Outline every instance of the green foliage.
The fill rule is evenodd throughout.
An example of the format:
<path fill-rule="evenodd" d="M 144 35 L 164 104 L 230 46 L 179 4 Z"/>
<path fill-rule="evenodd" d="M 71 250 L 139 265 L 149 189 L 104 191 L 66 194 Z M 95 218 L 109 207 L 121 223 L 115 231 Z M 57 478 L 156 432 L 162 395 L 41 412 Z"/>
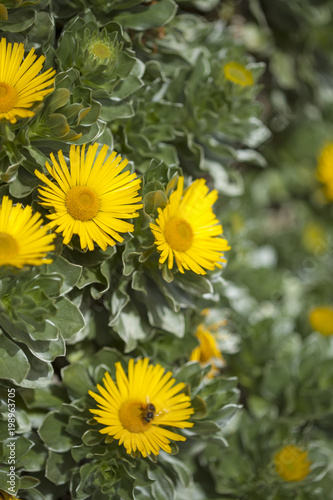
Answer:
<path fill-rule="evenodd" d="M 41 213 L 46 224 L 46 210 L 40 206 L 35 170 L 45 171 L 45 163 L 60 150 L 68 157 L 71 144 L 105 144 L 130 162 L 126 168 L 140 177 L 143 208 L 133 221 L 134 231 L 124 235 L 124 241 L 104 250 L 82 251 L 76 236 L 66 246 L 58 233 L 51 264 L 20 268 L 0 267 L 0 436 L 0 490 L 8 491 L 10 449 L 8 392 L 15 388 L 15 495 L 28 500 L 102 499 L 127 500 L 239 499 L 277 500 L 330 498 L 333 486 L 332 397 L 332 338 L 315 331 L 308 318 L 312 307 L 332 304 L 332 204 L 326 199 L 315 172 L 319 152 L 325 143 L 333 141 L 333 117 L 331 36 L 333 13 L 333 0 L 278 0 L 251 0 L 247 2 L 211 0 L 6 0 L 0 4 L 0 30 L 10 43 L 24 43 L 25 57 L 31 48 L 45 57 L 43 70 L 56 69 L 54 91 L 31 107 L 35 115 L 12 124 L 3 117 L 0 121 L 0 193 Z M 172 372 L 191 399 L 194 427 L 181 431 L 187 441 L 171 445 L 172 452 L 144 458 L 138 453 L 128 454 L 119 441 L 104 433 L 89 411 L 94 403 L 88 392 L 100 384 L 106 371 L 115 376 L 115 363 L 144 357 Z M 220 197 L 213 207 L 231 247 L 226 266 L 202 276 L 160 263 L 151 227 L 182 175 L 186 186 L 202 176 Z M 286 481 L 275 471 L 274 456 L 282 447 L 292 444 L 309 453 L 310 473 L 302 481 Z M 217 359 L 191 361 L 200 328 L 211 334 L 223 356 L 213 378 L 210 371 Z M 251 72 L 253 84 L 243 86 L 227 79 L 224 66 L 235 61 Z"/>

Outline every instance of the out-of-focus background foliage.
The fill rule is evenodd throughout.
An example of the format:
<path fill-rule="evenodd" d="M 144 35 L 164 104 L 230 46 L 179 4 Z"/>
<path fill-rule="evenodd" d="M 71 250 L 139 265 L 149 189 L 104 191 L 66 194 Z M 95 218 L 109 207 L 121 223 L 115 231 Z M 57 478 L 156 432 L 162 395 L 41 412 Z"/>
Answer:
<path fill-rule="evenodd" d="M 145 2 L 138 0 L 10 0 L 0 3 L 0 30 L 9 42 L 20 42 L 46 56 L 45 67 L 56 68 L 55 90 L 37 107 L 35 117 L 13 125 L 1 122 L 0 194 L 44 212 L 38 203 L 36 168 L 42 170 L 50 152 L 69 152 L 70 145 L 98 142 L 118 151 L 143 180 L 143 209 L 132 234 L 116 247 L 84 253 L 76 244 L 66 248 L 58 237 L 52 264 L 15 271 L 1 270 L 0 319 L 1 437 L 7 434 L 7 389 L 16 387 L 17 444 L 17 497 L 27 500 L 96 499 L 237 499 L 241 500 L 330 499 L 333 491 L 333 335 L 325 335 L 309 320 L 312 309 L 333 306 L 332 270 L 333 264 L 332 202 L 326 198 L 316 172 L 320 150 L 333 139 L 333 0 L 161 0 Z M 113 371 L 115 361 L 144 356 L 175 372 L 177 380 L 186 382 L 195 406 L 195 425 L 174 455 L 161 454 L 156 461 L 129 457 L 116 444 L 105 444 L 103 436 L 90 425 L 88 390 L 94 388 L 106 369 Z M 184 276 L 159 266 L 149 223 L 157 216 L 157 206 L 165 206 L 172 179 L 182 173 L 188 181 L 203 177 L 220 193 L 215 209 L 231 247 L 225 268 L 200 277 L 189 271 Z M 208 367 L 189 360 L 198 342 L 195 331 L 202 324 L 214 330 L 224 361 L 217 375 L 207 380 Z M 288 481 L 279 475 L 273 458 L 288 444 L 307 452 L 311 471 L 301 481 Z M 251 72 L 254 84 L 243 86 L 225 78 L 224 66 L 235 61 Z M 0 445 L 0 489 L 7 490 L 8 448 Z M 112 48 L 112 58 L 94 58 L 90 49 L 97 40 Z"/>

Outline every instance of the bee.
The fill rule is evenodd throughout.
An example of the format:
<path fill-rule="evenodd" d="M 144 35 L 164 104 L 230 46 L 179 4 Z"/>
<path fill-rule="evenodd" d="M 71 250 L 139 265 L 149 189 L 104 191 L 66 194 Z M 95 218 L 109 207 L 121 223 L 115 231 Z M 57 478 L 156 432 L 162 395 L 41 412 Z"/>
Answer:
<path fill-rule="evenodd" d="M 149 402 L 141 407 L 142 411 L 142 418 L 144 422 L 149 423 L 152 421 L 155 416 L 156 409 L 154 405 L 153 404 Z"/>

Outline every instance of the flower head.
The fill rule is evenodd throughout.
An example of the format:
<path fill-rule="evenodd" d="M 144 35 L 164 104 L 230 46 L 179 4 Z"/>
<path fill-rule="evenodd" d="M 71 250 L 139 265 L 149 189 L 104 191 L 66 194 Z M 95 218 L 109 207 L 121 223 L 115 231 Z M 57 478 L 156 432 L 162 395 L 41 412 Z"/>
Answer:
<path fill-rule="evenodd" d="M 329 201 L 333 201 L 333 143 L 328 143 L 322 150 L 318 159 L 317 172 L 317 176 L 318 180 L 324 184 L 324 192 L 326 196 Z"/>
<path fill-rule="evenodd" d="M 235 83 L 242 86 L 249 86 L 254 84 L 252 73 L 241 64 L 236 62 L 228 62 L 224 67 L 224 74 L 226 79 Z"/>
<path fill-rule="evenodd" d="M 312 310 L 309 315 L 310 324 L 314 330 L 324 335 L 333 335 L 333 307 L 327 306 L 320 306 L 322 307 L 317 307 Z"/>
<path fill-rule="evenodd" d="M 211 369 L 208 374 L 208 378 L 212 378 L 219 373 L 219 369 L 224 365 L 224 360 L 217 343 L 215 335 L 209 331 L 209 329 L 202 324 L 197 327 L 196 336 L 199 341 L 199 345 L 192 352 L 190 358 L 191 361 L 197 361 L 203 366 L 209 364 L 211 365 Z"/>
<path fill-rule="evenodd" d="M 100 31 L 97 30 L 93 32 L 86 28 L 82 40 L 77 40 L 78 48 L 78 59 L 77 63 L 82 74 L 90 76 L 92 71 L 93 70 L 110 77 L 118 60 L 118 56 L 123 44 L 117 41 L 116 33 L 110 35 L 105 28 Z"/>
<path fill-rule="evenodd" d="M 33 214 L 31 206 L 22 207 L 21 203 L 13 207 L 12 202 L 7 196 L 4 196 L 0 210 L 0 266 L 10 265 L 21 269 L 25 265 L 39 265 L 52 263 L 52 259 L 45 259 L 46 254 L 54 249 L 52 242 L 56 234 L 47 234 L 48 229 L 46 226 L 42 227 L 42 221 L 39 213 Z"/>
<path fill-rule="evenodd" d="M 116 363 L 116 384 L 111 378 L 107 371 L 103 380 L 105 388 L 99 385 L 97 387 L 101 395 L 96 394 L 89 390 L 89 394 L 97 401 L 99 409 L 91 409 L 97 421 L 106 426 L 99 432 L 112 436 L 119 441 L 119 445 L 124 445 L 128 454 L 138 451 L 145 457 L 149 454 L 159 455 L 160 449 L 171 453 L 170 440 L 185 441 L 186 438 L 167 429 L 163 426 L 183 428 L 191 428 L 194 424 L 187 421 L 194 412 L 191 406 L 189 397 L 180 392 L 186 384 L 182 383 L 176 384 L 171 372 L 164 373 L 164 368 L 158 364 L 154 366 L 149 364 L 148 358 L 135 362 L 131 359 L 128 366 L 128 376 L 124 371 L 120 362 Z"/>
<path fill-rule="evenodd" d="M 108 148 L 105 144 L 96 156 L 99 144 L 95 143 L 88 148 L 87 154 L 85 154 L 85 146 L 70 146 L 70 169 L 67 165 L 61 149 L 58 153 L 59 164 L 53 154 L 50 155 L 52 166 L 47 162 L 46 167 L 54 183 L 45 175 L 36 170 L 35 175 L 45 183 L 46 187 L 39 188 L 42 205 L 52 210 L 52 213 L 46 216 L 51 220 L 50 227 L 56 227 L 56 232 L 63 232 L 64 244 L 68 244 L 74 234 L 79 234 L 81 249 L 94 250 L 94 241 L 104 250 L 109 246 L 124 240 L 119 234 L 134 230 L 133 224 L 123 220 L 133 218 L 138 216 L 137 210 L 142 207 L 141 198 L 138 194 L 141 180 L 128 171 L 122 172 L 128 161 L 124 160 L 113 151 L 107 158 Z"/>
<path fill-rule="evenodd" d="M 17 117 L 22 118 L 34 116 L 34 111 L 28 110 L 36 101 L 42 101 L 46 95 L 52 92 L 53 88 L 47 88 L 53 84 L 55 71 L 51 68 L 45 72 L 38 75 L 42 68 L 45 57 L 41 56 L 36 60 L 37 56 L 34 53 L 34 49 L 32 49 L 22 63 L 24 52 L 24 44 L 15 44 L 7 43 L 6 39 L 2 38 L 0 44 L 0 119 L 4 119 L 13 123 L 17 123 Z"/>
<path fill-rule="evenodd" d="M 223 230 L 211 208 L 218 196 L 216 190 L 209 192 L 204 179 L 195 180 L 183 193 L 184 178 L 180 176 L 177 188 L 171 195 L 168 202 L 164 209 L 158 209 L 158 217 L 155 224 L 149 224 L 155 238 L 156 249 L 161 253 L 159 261 L 162 265 L 168 259 L 168 268 L 172 269 L 175 258 L 179 271 L 184 274 L 184 269 L 193 271 L 197 274 L 206 274 L 205 269 L 212 270 L 216 267 L 221 267 L 221 262 L 225 262 L 222 252 L 230 249 L 226 240 L 222 238 Z"/>
<path fill-rule="evenodd" d="M 310 252 L 315 253 L 320 252 L 325 253 L 327 250 L 327 235 L 323 226 L 316 222 L 309 222 L 305 227 L 302 236 L 302 241 L 305 248 Z"/>
<path fill-rule="evenodd" d="M 283 448 L 275 455 L 274 460 L 276 472 L 286 481 L 290 482 L 293 481 L 300 481 L 304 479 L 310 472 L 310 467 L 311 463 L 308 459 L 308 452 L 304 451 L 293 445 L 288 445 Z"/>

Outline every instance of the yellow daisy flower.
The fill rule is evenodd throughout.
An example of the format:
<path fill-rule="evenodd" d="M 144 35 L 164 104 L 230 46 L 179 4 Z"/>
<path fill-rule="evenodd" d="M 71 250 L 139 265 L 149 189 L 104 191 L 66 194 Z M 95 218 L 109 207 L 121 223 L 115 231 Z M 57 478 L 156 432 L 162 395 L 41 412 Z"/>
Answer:
<path fill-rule="evenodd" d="M 35 113 L 29 109 L 36 101 L 42 101 L 46 95 L 52 92 L 53 88 L 47 88 L 53 84 L 55 71 L 51 68 L 45 72 L 38 75 L 42 68 L 45 57 L 41 55 L 38 59 L 32 48 L 23 62 L 24 50 L 24 44 L 15 44 L 7 43 L 6 39 L 2 38 L 0 44 L 0 119 L 4 119 L 16 124 L 18 118 L 32 117 Z"/>
<path fill-rule="evenodd" d="M 333 307 L 327 306 L 322 306 L 313 309 L 309 315 L 309 320 L 311 325 L 314 330 L 324 335 L 333 335 Z"/>
<path fill-rule="evenodd" d="M 226 79 L 235 83 L 242 86 L 248 86 L 253 85 L 254 82 L 252 72 L 246 69 L 244 65 L 232 61 L 228 63 L 224 66 L 224 74 Z"/>
<path fill-rule="evenodd" d="M 155 238 L 156 249 L 161 253 L 159 261 L 162 265 L 168 258 L 168 268 L 172 269 L 175 258 L 179 271 L 184 274 L 184 269 L 191 270 L 200 275 L 206 274 L 205 269 L 212 270 L 216 267 L 221 267 L 221 262 L 225 262 L 222 252 L 230 249 L 226 240 L 222 238 L 223 230 L 211 207 L 219 197 L 216 190 L 209 192 L 204 179 L 195 180 L 183 193 L 184 178 L 180 176 L 177 188 L 170 196 L 165 209 L 158 209 L 158 217 L 155 224 L 149 224 Z"/>
<path fill-rule="evenodd" d="M 283 448 L 275 455 L 274 460 L 276 472 L 286 481 L 290 482 L 295 481 L 300 481 L 304 479 L 310 472 L 310 467 L 311 461 L 308 460 L 308 452 L 304 451 L 293 445 L 288 445 Z"/>
<path fill-rule="evenodd" d="M 220 368 L 225 365 L 224 359 L 217 344 L 215 336 L 210 332 L 208 328 L 205 328 L 203 324 L 200 324 L 197 329 L 196 336 L 199 341 L 199 345 L 192 352 L 190 358 L 191 361 L 198 361 L 202 366 L 211 365 L 211 369 L 206 377 L 212 378 L 220 372 Z"/>
<path fill-rule="evenodd" d="M 97 384 L 101 396 L 89 390 L 89 394 L 97 401 L 99 409 L 91 409 L 90 412 L 98 416 L 93 417 L 105 427 L 99 431 L 103 434 L 108 434 L 118 440 L 120 445 L 124 445 L 128 454 L 139 452 L 145 457 L 149 454 L 159 455 L 160 449 L 171 453 L 170 440 L 185 441 L 186 438 L 163 427 L 168 426 L 180 428 L 192 427 L 193 423 L 187 421 L 194 412 L 191 406 L 189 397 L 180 392 L 185 386 L 184 382 L 176 384 L 171 372 L 164 373 L 164 368 L 158 364 L 154 366 L 149 363 L 149 359 L 145 358 L 134 363 L 133 358 L 129 362 L 127 376 L 124 371 L 120 362 L 116 363 L 116 377 L 117 383 L 114 383 L 107 371 L 103 380 L 105 388 Z"/>
<path fill-rule="evenodd" d="M 63 234 L 64 244 L 68 244 L 74 234 L 79 234 L 81 249 L 94 250 L 94 241 L 105 251 L 108 245 L 112 246 L 124 240 L 119 234 L 134 230 L 133 224 L 123 220 L 138 217 L 136 210 L 140 209 L 143 205 L 138 203 L 142 198 L 138 194 L 141 180 L 128 171 L 122 172 L 129 160 L 123 160 L 114 150 L 107 158 L 108 148 L 105 144 L 96 156 L 99 145 L 95 143 L 89 147 L 85 155 L 85 144 L 81 147 L 72 145 L 70 149 L 70 169 L 67 165 L 61 150 L 58 152 L 59 164 L 53 154 L 50 155 L 52 166 L 46 161 L 46 168 L 55 181 L 54 183 L 45 175 L 36 170 L 34 174 L 48 186 L 39 189 L 42 205 L 52 210 L 51 214 L 46 216 L 51 220 L 50 225 Z"/>
<path fill-rule="evenodd" d="M 25 265 L 39 265 L 52 263 L 52 259 L 45 259 L 46 254 L 54 249 L 52 242 L 56 234 L 48 234 L 48 229 L 46 226 L 42 227 L 42 221 L 39 213 L 33 214 L 31 206 L 22 207 L 21 203 L 13 207 L 12 202 L 7 196 L 4 196 L 0 210 L 0 266 L 10 265 L 21 269 Z"/>
<path fill-rule="evenodd" d="M 333 201 L 333 143 L 328 143 L 322 150 L 318 159 L 317 172 L 317 176 L 318 180 L 324 184 L 324 192 L 326 197 L 329 201 Z"/>

